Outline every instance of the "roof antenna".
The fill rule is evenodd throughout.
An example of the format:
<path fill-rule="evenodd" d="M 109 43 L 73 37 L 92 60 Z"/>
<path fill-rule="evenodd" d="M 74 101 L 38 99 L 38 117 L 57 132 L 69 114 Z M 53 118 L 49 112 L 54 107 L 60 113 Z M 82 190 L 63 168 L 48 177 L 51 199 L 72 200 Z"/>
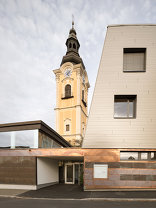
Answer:
<path fill-rule="evenodd" d="M 72 13 L 72 29 L 74 29 L 74 15 Z"/>

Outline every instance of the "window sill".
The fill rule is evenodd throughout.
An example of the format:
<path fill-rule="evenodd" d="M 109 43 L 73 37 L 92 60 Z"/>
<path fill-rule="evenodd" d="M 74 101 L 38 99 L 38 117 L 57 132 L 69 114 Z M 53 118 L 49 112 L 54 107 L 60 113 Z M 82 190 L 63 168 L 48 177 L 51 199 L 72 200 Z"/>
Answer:
<path fill-rule="evenodd" d="M 69 96 L 67 97 L 63 97 L 60 99 L 69 99 L 75 97 L 73 96 Z"/>

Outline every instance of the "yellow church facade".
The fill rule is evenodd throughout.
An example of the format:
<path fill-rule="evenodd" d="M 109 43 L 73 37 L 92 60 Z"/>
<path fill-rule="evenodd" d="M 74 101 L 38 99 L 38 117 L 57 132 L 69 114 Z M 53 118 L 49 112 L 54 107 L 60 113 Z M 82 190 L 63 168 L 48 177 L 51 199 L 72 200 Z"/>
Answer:
<path fill-rule="evenodd" d="M 53 71 L 56 77 L 56 109 L 55 107 L 56 115 L 56 131 L 68 141 L 71 145 L 76 146 L 81 146 L 83 140 L 87 122 L 88 113 L 87 109 L 88 103 L 88 88 L 90 87 L 86 70 L 82 60 L 79 55 L 78 50 L 80 46 L 76 36 L 76 32 L 73 26 L 69 33 L 69 36 L 66 42 L 67 48 L 67 54 L 63 57 L 62 62 L 60 68 Z"/>

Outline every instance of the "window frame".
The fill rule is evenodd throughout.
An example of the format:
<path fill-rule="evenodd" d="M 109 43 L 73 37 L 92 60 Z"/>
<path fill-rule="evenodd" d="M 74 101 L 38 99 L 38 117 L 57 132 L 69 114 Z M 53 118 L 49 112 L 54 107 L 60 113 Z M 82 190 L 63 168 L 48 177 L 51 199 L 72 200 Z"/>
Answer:
<path fill-rule="evenodd" d="M 66 84 L 65 87 L 65 98 L 70 98 L 72 96 L 71 93 L 71 85 L 70 84 Z M 66 88 L 70 87 L 69 88 L 69 89 Z"/>
<path fill-rule="evenodd" d="M 66 132 L 70 132 L 70 124 L 66 124 Z"/>
<path fill-rule="evenodd" d="M 135 73 L 144 72 L 142 73 L 146 72 L 146 62 L 147 52 L 147 48 L 123 48 L 123 72 L 126 73 L 133 73 L 137 72 Z M 134 53 L 132 54 L 137 53 L 144 53 L 144 70 L 132 70 L 134 69 L 130 70 L 125 70 L 124 67 L 124 54 L 126 54 L 127 53 L 131 54 Z"/>
<path fill-rule="evenodd" d="M 136 161 L 156 161 L 156 155 L 156 151 L 120 151 L 120 161 L 131 161 L 129 162 Z M 138 159 L 121 159 L 121 153 L 132 153 L 130 154 L 134 153 L 134 152 L 138 154 Z M 143 153 L 147 153 L 147 159 L 141 159 L 141 154 Z M 152 158 L 152 153 L 154 153 L 155 157 L 153 160 Z"/>
<path fill-rule="evenodd" d="M 136 107 L 137 99 L 137 95 L 114 95 L 114 119 L 136 119 Z M 127 100 L 127 116 L 124 117 L 120 116 L 115 116 L 115 106 L 116 100 L 121 100 L 119 99 L 123 100 L 123 101 L 123 102 L 120 103 L 123 103 L 125 101 L 124 100 Z M 128 116 L 130 115 L 130 109 L 129 111 L 130 107 L 130 100 L 133 100 L 133 117 Z"/>

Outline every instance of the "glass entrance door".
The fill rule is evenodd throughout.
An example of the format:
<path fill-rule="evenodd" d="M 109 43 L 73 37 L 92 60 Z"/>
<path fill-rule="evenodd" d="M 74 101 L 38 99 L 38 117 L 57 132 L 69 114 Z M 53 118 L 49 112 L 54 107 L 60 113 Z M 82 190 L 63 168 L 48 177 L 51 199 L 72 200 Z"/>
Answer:
<path fill-rule="evenodd" d="M 68 184 L 74 184 L 74 164 L 70 163 L 72 164 L 66 164 L 65 167 L 65 183 Z"/>
<path fill-rule="evenodd" d="M 76 163 L 65 163 L 65 183 L 68 184 L 79 184 L 79 185 L 83 183 L 83 164 L 78 162 L 74 162 Z"/>

